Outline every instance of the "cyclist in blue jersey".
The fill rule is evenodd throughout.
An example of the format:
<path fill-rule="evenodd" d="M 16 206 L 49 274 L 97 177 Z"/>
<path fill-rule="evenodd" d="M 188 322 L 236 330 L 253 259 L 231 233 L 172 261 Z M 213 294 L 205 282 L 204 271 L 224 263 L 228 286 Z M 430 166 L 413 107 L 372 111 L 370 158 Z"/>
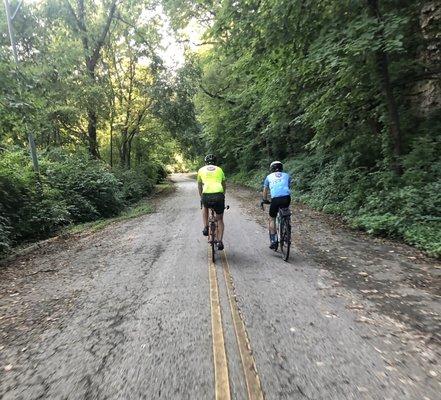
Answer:
<path fill-rule="evenodd" d="M 283 171 L 283 164 L 279 161 L 273 161 L 270 165 L 270 169 L 271 173 L 265 178 L 264 182 L 262 195 L 264 203 L 270 204 L 269 215 L 269 226 L 270 248 L 277 251 L 278 245 L 278 241 L 276 229 L 276 219 L 279 208 L 289 207 L 291 200 L 291 176 Z M 271 203 L 268 199 L 268 194 L 271 194 Z"/>

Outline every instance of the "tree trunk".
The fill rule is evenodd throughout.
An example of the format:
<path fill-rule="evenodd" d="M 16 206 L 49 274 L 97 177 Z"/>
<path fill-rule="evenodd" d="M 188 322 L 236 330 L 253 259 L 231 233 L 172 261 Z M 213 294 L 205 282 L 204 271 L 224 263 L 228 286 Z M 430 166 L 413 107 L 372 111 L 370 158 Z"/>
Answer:
<path fill-rule="evenodd" d="M 376 56 L 378 69 L 383 92 L 386 99 L 390 125 L 389 129 L 392 140 L 393 146 L 394 163 L 393 168 L 400 176 L 402 173 L 402 167 L 400 163 L 400 159 L 402 152 L 402 138 L 398 110 L 390 82 L 390 78 L 388 66 L 388 58 L 386 53 L 382 51 L 378 51 Z"/>
<path fill-rule="evenodd" d="M 110 166 L 112 169 L 113 165 L 113 138 L 114 120 L 114 112 L 113 109 L 111 114 L 110 129 Z M 114 108 L 114 105 L 113 106 Z"/>
<path fill-rule="evenodd" d="M 123 167 L 124 165 L 124 156 L 125 158 L 124 152 L 124 148 L 122 142 L 118 149 L 119 151 L 119 161 L 120 167 Z"/>
<path fill-rule="evenodd" d="M 127 141 L 124 137 L 122 134 L 122 136 L 120 150 L 120 165 L 122 168 L 126 168 L 127 164 Z"/>
<path fill-rule="evenodd" d="M 398 175 L 401 175 L 403 171 L 402 166 L 400 162 L 400 158 L 402 154 L 402 138 L 398 108 L 395 99 L 390 81 L 389 64 L 388 56 L 384 49 L 378 49 L 375 54 L 375 60 L 378 74 L 380 79 L 381 89 L 385 98 L 389 120 L 389 129 L 393 150 L 393 168 Z M 382 18 L 379 7 L 378 0 L 367 0 L 368 5 L 371 15 L 381 22 Z M 379 35 L 383 36 L 383 32 L 381 30 Z"/>
<path fill-rule="evenodd" d="M 89 152 L 92 157 L 97 159 L 100 157 L 99 154 L 97 138 L 97 118 L 96 111 L 93 109 L 89 109 L 87 115 L 88 113 L 88 132 L 89 148 Z"/>
<path fill-rule="evenodd" d="M 77 0 L 77 14 L 69 1 L 65 2 L 75 22 L 77 32 L 79 32 L 83 46 L 87 74 L 90 79 L 91 84 L 94 85 L 96 81 L 95 76 L 95 68 L 101 57 L 101 51 L 109 32 L 111 24 L 115 16 L 117 4 L 117 0 L 113 0 L 109 8 L 109 13 L 102 27 L 94 48 L 91 48 L 92 42 L 86 22 L 86 10 L 84 0 Z M 97 138 L 97 122 L 98 118 L 95 106 L 89 102 L 87 106 L 88 126 L 87 133 L 88 131 L 89 152 L 92 157 L 99 158 L 99 154 Z"/>
<path fill-rule="evenodd" d="M 132 142 L 130 139 L 128 142 L 127 160 L 127 169 L 131 169 L 131 158 L 132 146 Z"/>

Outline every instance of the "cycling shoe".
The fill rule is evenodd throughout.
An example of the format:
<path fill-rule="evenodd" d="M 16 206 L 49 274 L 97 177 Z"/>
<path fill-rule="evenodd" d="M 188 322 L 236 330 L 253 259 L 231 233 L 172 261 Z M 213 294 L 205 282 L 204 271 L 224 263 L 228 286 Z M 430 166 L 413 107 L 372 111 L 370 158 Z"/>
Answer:
<path fill-rule="evenodd" d="M 272 242 L 269 247 L 271 247 L 269 248 L 275 251 L 277 251 L 278 247 L 278 242 Z"/>

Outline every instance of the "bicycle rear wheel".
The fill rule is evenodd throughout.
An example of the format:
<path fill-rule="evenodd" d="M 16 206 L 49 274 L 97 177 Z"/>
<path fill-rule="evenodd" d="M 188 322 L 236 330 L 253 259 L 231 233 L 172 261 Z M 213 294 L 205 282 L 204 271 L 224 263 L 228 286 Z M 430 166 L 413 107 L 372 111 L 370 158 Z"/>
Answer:
<path fill-rule="evenodd" d="M 282 253 L 282 257 L 284 261 L 288 261 L 290 252 L 291 240 L 291 227 L 289 218 L 284 217 L 281 221 L 280 232 L 280 248 Z"/>
<path fill-rule="evenodd" d="M 215 251 L 216 233 L 216 226 L 215 222 L 211 222 L 210 225 L 210 237 L 211 253 L 212 261 L 214 264 L 215 260 Z"/>

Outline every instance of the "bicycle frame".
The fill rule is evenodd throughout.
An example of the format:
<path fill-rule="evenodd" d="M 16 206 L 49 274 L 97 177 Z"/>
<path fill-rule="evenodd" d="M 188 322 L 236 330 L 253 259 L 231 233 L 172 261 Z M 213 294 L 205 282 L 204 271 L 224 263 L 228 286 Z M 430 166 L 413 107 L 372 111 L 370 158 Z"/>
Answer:
<path fill-rule="evenodd" d="M 284 208 L 279 208 L 279 210 L 276 219 L 276 226 L 280 226 L 282 219 L 286 220 L 285 221 L 289 220 L 290 223 L 290 220 L 291 212 L 288 206 Z"/>
<path fill-rule="evenodd" d="M 218 242 L 217 240 L 218 222 L 217 214 L 215 212 L 213 208 L 208 208 L 209 215 L 208 216 L 208 225 L 209 229 L 208 236 L 208 244 L 210 245 L 212 254 L 212 258 L 213 264 L 215 261 L 215 251 L 216 245 Z M 229 205 L 225 206 L 225 210 L 229 210 Z M 203 206 L 201 202 L 201 204 L 201 209 Z"/>
<path fill-rule="evenodd" d="M 210 244 L 215 243 L 213 244 L 217 243 L 217 238 L 216 238 L 218 226 L 218 222 L 216 214 L 214 210 L 215 209 L 209 209 L 209 218 L 208 216 L 209 232 L 208 241 Z"/>
<path fill-rule="evenodd" d="M 291 243 L 291 211 L 289 206 L 284 208 L 279 208 L 276 218 L 276 230 L 279 240 L 279 244 L 282 255 L 284 261 L 288 261 Z M 261 209 L 264 210 L 264 203 L 262 200 L 261 205 Z"/>
<path fill-rule="evenodd" d="M 284 261 L 288 261 L 290 251 L 291 241 L 291 211 L 289 207 L 279 208 L 276 220 L 277 231 L 279 239 L 280 248 Z"/>

